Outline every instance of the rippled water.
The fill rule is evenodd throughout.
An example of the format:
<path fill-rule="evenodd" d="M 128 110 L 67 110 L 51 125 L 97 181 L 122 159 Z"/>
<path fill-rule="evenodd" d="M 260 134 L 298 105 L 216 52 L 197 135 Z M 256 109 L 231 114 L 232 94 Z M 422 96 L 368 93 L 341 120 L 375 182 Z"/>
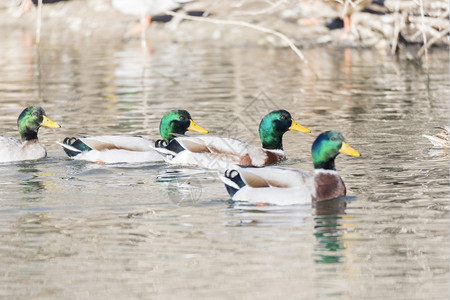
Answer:
<path fill-rule="evenodd" d="M 41 104 L 51 119 L 62 124 L 61 130 L 40 129 L 40 140 L 48 149 L 48 159 L 0 165 L 0 297 L 25 299 L 146 298 L 193 298 L 388 299 L 449 299 L 449 157 L 447 151 L 434 151 L 421 134 L 435 132 L 434 125 L 449 124 L 449 60 L 447 51 L 431 51 L 428 69 L 415 62 L 400 61 L 370 50 L 344 49 L 322 49 L 304 50 L 318 79 L 289 50 L 268 49 L 241 44 L 232 47 L 205 42 L 190 44 L 168 40 L 152 43 L 150 52 L 143 55 L 138 42 L 44 40 L 39 51 L 32 46 L 32 37 L 26 32 L 11 32 L 2 40 L 0 62 L 0 126 L 2 134 L 17 136 L 16 119 L 23 107 L 33 103 Z M 69 160 L 55 142 L 69 136 L 88 134 L 136 134 L 157 138 L 159 119 L 167 111 L 175 108 L 187 108 L 198 124 L 210 130 L 211 134 L 237 137 L 258 144 L 257 127 L 261 116 L 275 108 L 287 108 L 299 123 L 313 130 L 312 134 L 288 132 L 283 139 L 288 158 L 284 165 L 311 170 L 310 145 L 319 132 L 331 129 L 341 130 L 351 146 L 363 153 L 361 158 L 339 156 L 336 163 L 348 189 L 348 198 L 315 206 L 261 207 L 232 203 L 215 173 L 192 169 L 169 167 L 165 164 L 103 165 Z"/>

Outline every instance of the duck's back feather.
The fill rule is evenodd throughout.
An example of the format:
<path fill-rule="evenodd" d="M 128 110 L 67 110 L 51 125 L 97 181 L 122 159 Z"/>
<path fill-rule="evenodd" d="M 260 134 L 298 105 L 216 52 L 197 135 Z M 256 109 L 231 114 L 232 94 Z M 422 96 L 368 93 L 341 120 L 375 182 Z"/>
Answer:
<path fill-rule="evenodd" d="M 177 137 L 176 140 L 187 150 L 194 153 L 206 152 L 215 153 L 228 153 L 238 155 L 242 154 L 246 152 L 249 144 L 236 139 L 231 138 L 227 138 L 211 137 L 205 136 L 207 137 Z"/>
<path fill-rule="evenodd" d="M 244 182 L 250 187 L 256 188 L 261 187 L 288 188 L 297 187 L 309 183 L 311 178 L 311 174 L 306 171 L 283 167 L 271 166 L 272 167 L 256 168 L 239 168 L 239 172 Z"/>
<path fill-rule="evenodd" d="M 154 146 L 154 141 L 150 140 L 137 136 L 95 136 L 91 137 L 82 137 L 78 139 L 94 150 L 100 151 L 109 150 L 118 150 L 118 149 L 130 151 L 149 151 L 150 146 Z"/>
<path fill-rule="evenodd" d="M 264 166 L 276 163 L 284 159 L 284 152 L 281 150 L 269 150 L 254 146 L 236 139 L 229 138 L 209 137 L 177 137 L 176 140 L 185 150 L 177 154 L 173 153 L 174 158 L 170 162 L 174 164 L 187 164 L 196 165 L 204 168 L 213 169 L 219 169 L 223 170 L 228 168 L 232 168 L 237 165 L 250 166 Z"/>
<path fill-rule="evenodd" d="M 63 147 L 65 152 L 71 157 L 77 160 L 82 160 L 94 162 L 113 163 L 130 163 L 153 162 L 163 161 L 161 154 L 152 149 L 155 146 L 153 141 L 136 136 L 94 136 L 92 137 L 83 137 L 76 139 L 71 144 L 71 139 L 66 139 L 64 144 L 58 143 Z"/>
<path fill-rule="evenodd" d="M 190 137 L 179 137 L 175 139 L 184 149 L 189 151 L 193 153 L 203 153 L 208 152 L 208 153 L 212 152 L 208 145 L 207 141 L 204 140 L 200 138 Z"/>

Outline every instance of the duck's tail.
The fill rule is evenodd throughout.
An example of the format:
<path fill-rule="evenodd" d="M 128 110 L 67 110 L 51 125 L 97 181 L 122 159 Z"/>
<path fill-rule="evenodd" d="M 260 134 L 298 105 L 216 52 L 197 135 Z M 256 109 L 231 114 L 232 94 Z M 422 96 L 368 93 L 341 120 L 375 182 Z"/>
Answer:
<path fill-rule="evenodd" d="M 234 169 L 230 169 L 226 170 L 223 176 L 219 176 L 220 178 L 224 183 L 227 190 L 230 196 L 233 197 L 236 193 L 239 190 L 246 185 L 244 181 L 242 179 L 238 171 Z"/>
<path fill-rule="evenodd" d="M 88 151 L 92 150 L 91 148 L 81 141 L 81 140 L 74 137 L 66 137 L 61 144 L 61 141 L 56 143 L 63 147 L 63 149 L 65 152 L 69 157 L 73 157 L 79 154 L 84 151 Z"/>

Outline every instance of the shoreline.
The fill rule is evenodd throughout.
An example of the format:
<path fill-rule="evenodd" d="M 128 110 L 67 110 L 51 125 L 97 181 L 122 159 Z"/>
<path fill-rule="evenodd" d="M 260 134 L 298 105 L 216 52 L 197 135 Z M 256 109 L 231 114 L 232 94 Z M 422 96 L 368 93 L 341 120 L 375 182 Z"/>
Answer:
<path fill-rule="evenodd" d="M 193 20 L 183 20 L 176 16 L 168 23 L 153 22 L 146 32 L 146 37 L 151 43 L 169 39 L 184 42 L 210 41 L 226 44 L 247 43 L 259 46 L 276 47 L 288 47 L 288 43 L 275 35 L 245 28 L 225 22 L 240 22 L 267 29 L 282 34 L 297 47 L 303 49 L 318 47 L 357 48 L 373 48 L 391 55 L 409 53 L 405 56 L 410 59 L 420 59 L 430 47 L 449 48 L 448 34 L 449 30 L 448 14 L 441 0 L 433 2 L 434 6 L 424 7 L 426 15 L 418 16 L 417 5 L 412 1 L 401 1 L 404 9 L 392 12 L 392 5 L 384 1 L 384 6 L 374 5 L 383 12 L 363 11 L 352 12 L 350 33 L 344 36 L 342 28 L 331 30 L 325 26 L 332 20 L 340 16 L 340 11 L 330 6 L 329 1 L 301 1 L 297 4 L 281 5 L 274 7 L 267 7 L 267 2 L 238 7 L 211 0 L 201 0 L 186 4 L 179 14 L 192 10 L 209 12 L 208 20 L 220 21 L 224 24 L 215 24 Z M 140 35 L 133 35 L 129 32 L 139 21 L 139 16 L 125 14 L 113 8 L 109 0 L 72 0 L 51 4 L 45 4 L 42 9 L 42 23 L 41 34 L 43 39 L 54 38 L 59 40 L 98 39 L 113 39 L 122 42 L 140 39 Z M 36 32 L 37 8 L 33 6 L 29 12 L 20 15 L 19 7 L 10 6 L 9 8 L 0 8 L 0 25 L 4 31 L 25 30 L 33 34 Z M 427 33 L 420 30 L 427 23 Z M 316 22 L 307 25 L 312 18 Z M 424 39 L 429 43 L 424 48 Z"/>

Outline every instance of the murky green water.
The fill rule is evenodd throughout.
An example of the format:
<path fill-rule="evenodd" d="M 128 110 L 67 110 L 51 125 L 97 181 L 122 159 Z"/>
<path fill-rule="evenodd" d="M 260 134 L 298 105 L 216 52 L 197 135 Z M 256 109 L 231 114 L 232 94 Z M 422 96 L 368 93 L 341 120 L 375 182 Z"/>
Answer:
<path fill-rule="evenodd" d="M 201 42 L 194 44 L 166 41 L 153 44 L 151 54 L 142 54 L 138 42 L 78 41 L 74 43 L 45 38 L 39 52 L 34 47 L 29 33 L 11 32 L 0 44 L 0 91 L 0 133 L 17 136 L 16 119 L 23 107 L 33 103 L 41 104 L 50 118 L 64 126 L 59 130 L 40 129 L 40 141 L 47 146 L 48 159 L 0 165 L 0 297 L 21 299 L 152 298 L 177 299 L 187 298 L 252 299 L 449 299 L 449 152 L 430 151 L 430 144 L 420 135 L 434 132 L 433 125 L 449 124 L 449 60 L 447 51 L 431 52 L 429 70 L 414 63 L 399 61 L 368 50 L 350 50 L 316 49 L 305 52 L 320 78 L 316 79 L 289 50 L 275 50 L 241 45 L 230 47 Z M 299 123 L 313 130 L 312 134 L 288 132 L 284 140 L 288 166 L 311 170 L 310 145 L 319 132 L 331 129 L 341 130 L 351 146 L 363 153 L 361 158 L 339 156 L 336 164 L 347 186 L 349 197 L 345 200 L 315 206 L 307 205 L 287 207 L 248 207 L 231 203 L 225 189 L 214 173 L 169 167 L 165 164 L 121 165 L 102 165 L 69 160 L 55 142 L 65 137 L 86 134 L 136 134 L 157 138 L 159 119 L 167 111 L 175 108 L 187 109 L 198 124 L 210 130 L 211 135 L 233 136 L 258 144 L 257 127 L 261 116 L 275 108 L 287 108 Z"/>

